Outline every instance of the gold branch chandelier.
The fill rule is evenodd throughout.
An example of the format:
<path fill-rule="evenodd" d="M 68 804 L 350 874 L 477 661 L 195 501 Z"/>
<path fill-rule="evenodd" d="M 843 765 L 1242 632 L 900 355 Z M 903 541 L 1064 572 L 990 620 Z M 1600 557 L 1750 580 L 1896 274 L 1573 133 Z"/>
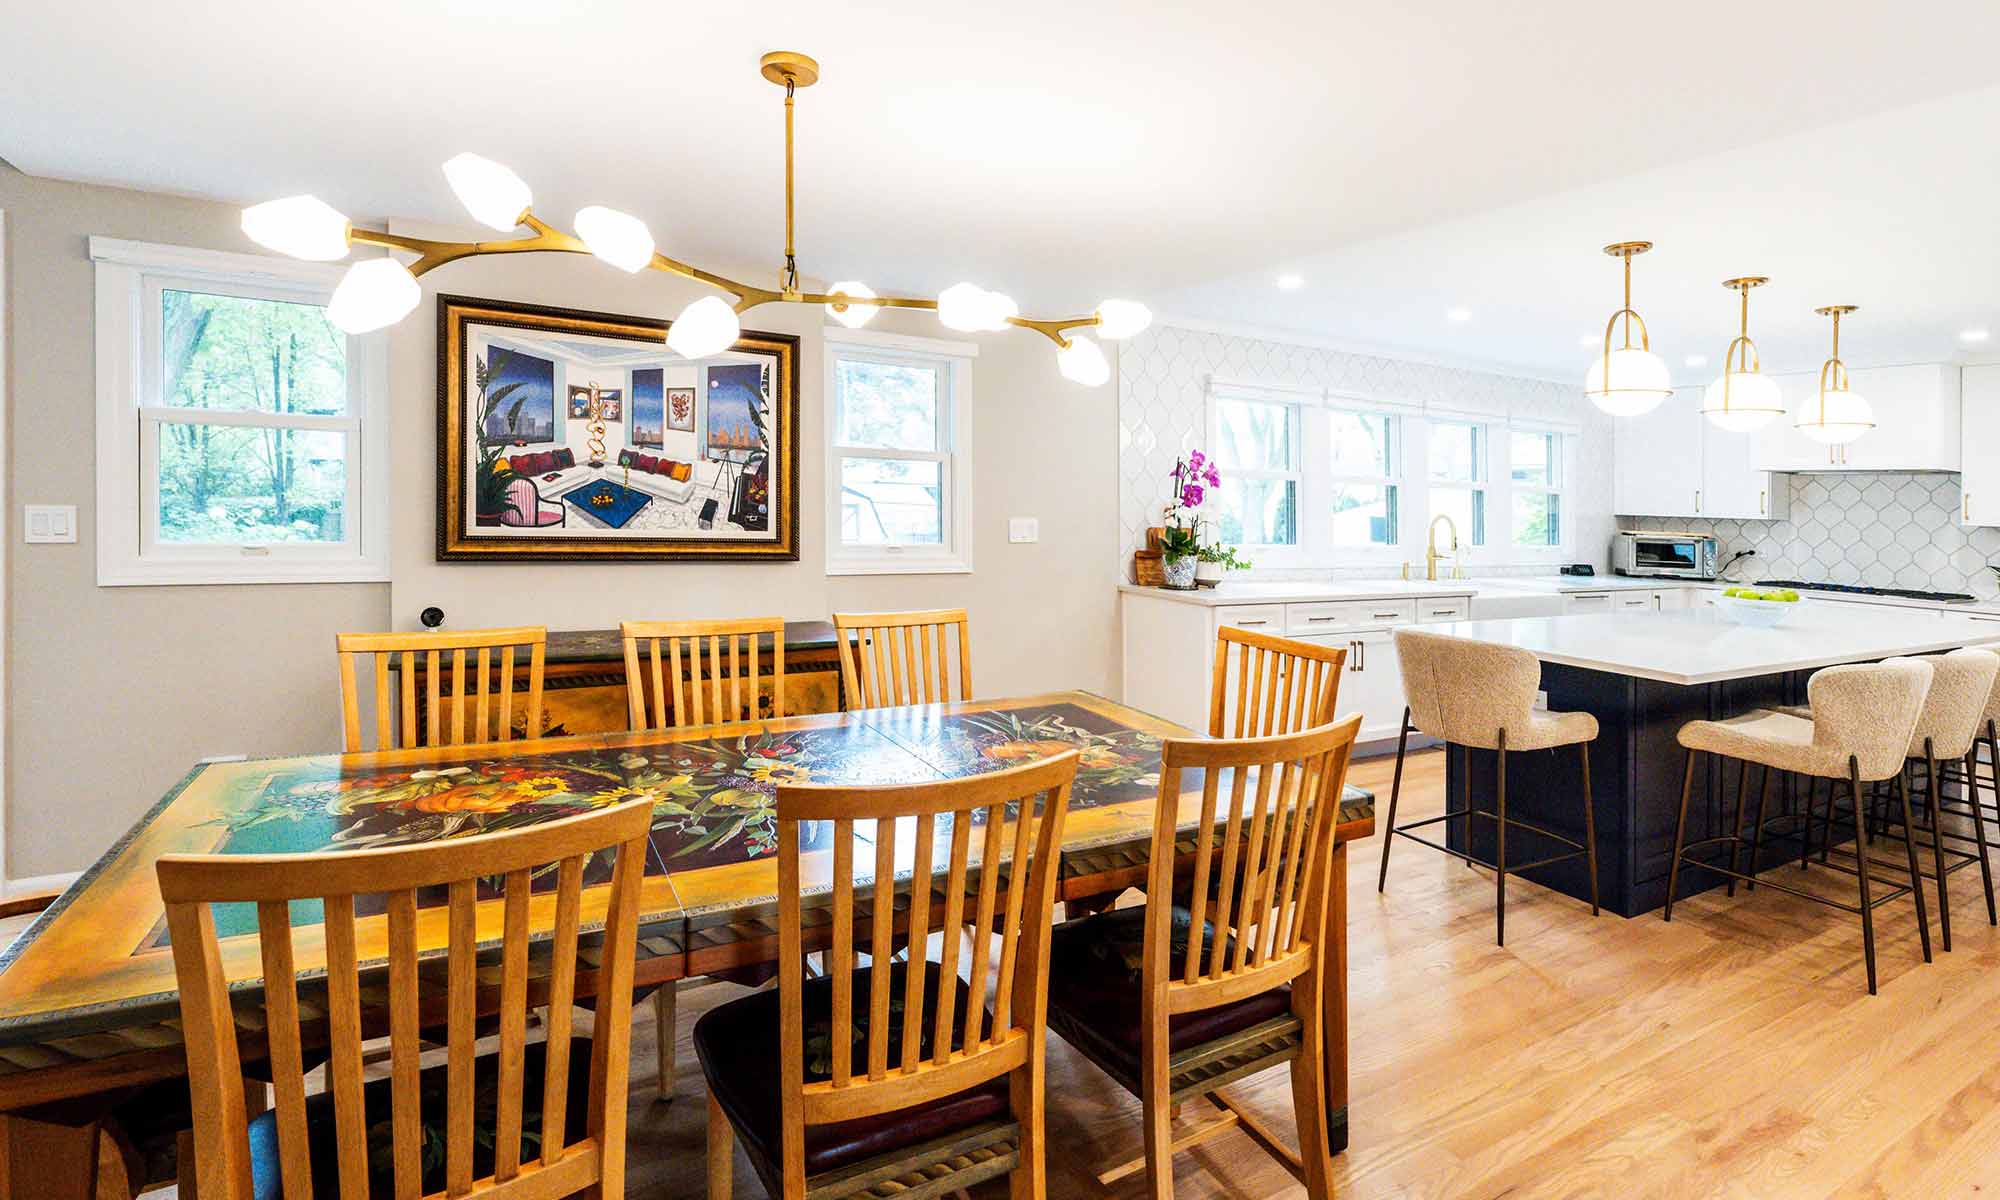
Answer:
<path fill-rule="evenodd" d="M 296 258 L 326 262 L 343 258 L 356 243 L 417 255 L 409 265 L 392 256 L 357 261 L 341 279 L 327 307 L 328 320 L 348 333 L 368 332 L 395 323 L 413 311 L 422 297 L 417 276 L 464 258 L 528 252 L 587 253 L 630 273 L 649 268 L 705 283 L 730 297 L 708 295 L 688 305 L 670 325 L 666 345 L 687 358 L 702 358 L 728 349 L 740 335 L 740 313 L 768 303 L 817 304 L 842 325 L 858 329 L 884 307 L 935 311 L 943 325 L 962 332 L 1001 331 L 1011 326 L 1039 332 L 1056 344 L 1058 368 L 1067 379 L 1094 387 L 1109 379 L 1109 365 L 1097 342 L 1075 331 L 1093 327 L 1101 337 L 1119 339 L 1137 334 L 1151 323 L 1147 307 L 1130 300 L 1104 300 L 1092 315 L 1048 320 L 1023 317 L 1012 299 L 970 283 L 955 284 L 933 299 L 877 294 L 858 280 L 833 283 L 825 293 L 802 290 L 794 245 L 794 99 L 796 91 L 819 80 L 819 64 L 803 54 L 780 51 L 762 56 L 762 77 L 785 89 L 785 249 L 777 287 L 768 288 L 728 278 L 659 253 L 645 223 L 628 214 L 593 204 L 576 212 L 570 235 L 534 215 L 530 187 L 509 168 L 474 154 L 461 154 L 443 165 L 448 183 L 474 219 L 506 234 L 526 227 L 530 236 L 479 242 L 440 241 L 356 228 L 338 211 L 309 194 L 272 201 L 244 209 L 241 228 L 257 244 Z"/>

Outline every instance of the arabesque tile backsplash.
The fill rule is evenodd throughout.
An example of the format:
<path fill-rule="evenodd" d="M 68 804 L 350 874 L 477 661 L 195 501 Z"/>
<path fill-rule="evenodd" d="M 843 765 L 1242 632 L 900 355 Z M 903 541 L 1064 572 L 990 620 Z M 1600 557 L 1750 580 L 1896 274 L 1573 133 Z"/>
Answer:
<path fill-rule="evenodd" d="M 1789 518 L 1777 521 L 1737 521 L 1690 518 L 1621 518 L 1620 528 L 1701 533 L 1719 538 L 1723 562 L 1742 550 L 1756 552 L 1725 574 L 1731 580 L 1787 579 L 1967 593 L 1986 599 L 2000 598 L 2000 584 L 1988 566 L 2000 556 L 2000 528 L 1959 526 L 1960 476 L 1946 473 L 1792 474 Z"/>

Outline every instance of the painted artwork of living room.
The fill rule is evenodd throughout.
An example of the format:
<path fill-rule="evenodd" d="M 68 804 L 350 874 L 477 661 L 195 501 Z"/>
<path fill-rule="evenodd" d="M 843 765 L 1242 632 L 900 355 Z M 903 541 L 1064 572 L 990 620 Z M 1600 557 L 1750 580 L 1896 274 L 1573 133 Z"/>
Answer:
<path fill-rule="evenodd" d="M 674 543 L 692 539 L 768 539 L 772 529 L 775 362 L 767 355 L 733 351 L 698 361 L 683 358 L 658 342 L 588 334 L 474 325 L 467 330 L 461 408 L 466 495 L 462 535 L 468 542 L 486 538 Z"/>

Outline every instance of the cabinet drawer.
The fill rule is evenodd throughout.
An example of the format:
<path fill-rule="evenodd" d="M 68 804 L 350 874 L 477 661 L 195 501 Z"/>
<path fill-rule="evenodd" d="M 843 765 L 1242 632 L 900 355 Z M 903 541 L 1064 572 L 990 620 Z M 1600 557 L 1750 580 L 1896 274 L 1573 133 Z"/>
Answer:
<path fill-rule="evenodd" d="M 1658 607 L 1653 593 L 1647 592 L 1615 593 L 1612 598 L 1614 609 L 1618 611 L 1649 611 Z"/>
<path fill-rule="evenodd" d="M 1286 605 L 1286 630 L 1292 634 L 1312 634 L 1337 630 L 1411 623 L 1415 621 L 1417 602 L 1413 600 L 1387 600 L 1302 603 Z"/>
<path fill-rule="evenodd" d="M 1216 608 L 1216 623 L 1218 627 L 1235 627 L 1275 635 L 1281 635 L 1285 629 L 1285 605 L 1239 605 Z"/>
<path fill-rule="evenodd" d="M 1421 622 L 1437 622 L 1460 621 L 1469 619 L 1470 603 L 1469 598 L 1454 598 L 1453 599 L 1417 601 L 1417 619 Z"/>
<path fill-rule="evenodd" d="M 1569 613 L 1589 613 L 1614 611 L 1612 594 L 1608 592 L 1596 592 L 1594 593 L 1571 593 L 1564 596 L 1564 612 Z"/>

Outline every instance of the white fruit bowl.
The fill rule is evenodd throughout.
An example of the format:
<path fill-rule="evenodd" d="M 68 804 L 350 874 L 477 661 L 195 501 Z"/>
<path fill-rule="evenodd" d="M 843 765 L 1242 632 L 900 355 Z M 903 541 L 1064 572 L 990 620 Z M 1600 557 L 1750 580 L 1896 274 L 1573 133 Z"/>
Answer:
<path fill-rule="evenodd" d="M 1741 625 L 1764 628 L 1774 627 L 1782 623 L 1793 613 L 1805 604 L 1804 599 L 1793 601 L 1770 601 L 1718 595 L 1715 600 L 1716 606 L 1726 619 Z"/>

